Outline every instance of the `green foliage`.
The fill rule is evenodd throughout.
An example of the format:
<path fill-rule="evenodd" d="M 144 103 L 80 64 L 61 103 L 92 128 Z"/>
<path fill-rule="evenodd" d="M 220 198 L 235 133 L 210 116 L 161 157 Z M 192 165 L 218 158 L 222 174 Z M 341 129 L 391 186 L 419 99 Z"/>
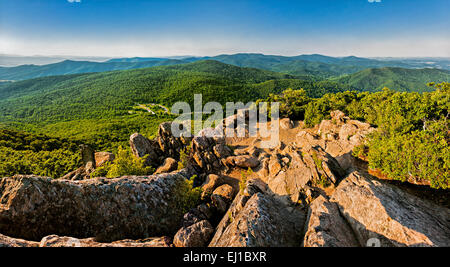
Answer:
<path fill-rule="evenodd" d="M 32 174 L 56 178 L 60 177 L 69 172 L 77 168 L 81 165 L 81 161 L 78 144 L 64 139 L 53 138 L 42 135 L 35 135 L 23 132 L 10 130 L 4 130 L 0 129 L 0 177 L 5 176 L 11 176 L 17 174 Z"/>
<path fill-rule="evenodd" d="M 179 201 L 177 202 L 184 212 L 185 213 L 189 211 L 191 209 L 201 203 L 202 188 L 200 187 L 194 187 L 193 185 L 196 178 L 198 177 L 195 175 L 188 180 L 184 180 L 180 188 L 179 192 L 176 193 L 179 198 Z"/>
<path fill-rule="evenodd" d="M 187 167 L 188 161 L 189 161 L 189 157 L 191 149 L 191 148 L 190 144 L 183 149 L 180 150 L 180 158 L 178 164 L 178 170 L 180 170 L 186 167 Z"/>
<path fill-rule="evenodd" d="M 109 178 L 113 178 L 122 176 L 127 175 L 151 175 L 155 170 L 149 166 L 145 166 L 146 157 L 141 158 L 135 157 L 129 150 L 119 147 L 114 162 L 98 168 L 95 172 L 91 174 L 91 177 L 96 177 L 105 176 Z"/>
<path fill-rule="evenodd" d="M 119 146 L 128 146 L 129 136 L 137 131 L 147 137 L 155 136 L 159 125 L 163 122 L 173 120 L 172 116 L 165 115 L 159 116 L 153 116 L 148 113 L 144 114 L 136 114 L 116 117 L 108 119 L 87 119 L 66 121 L 53 123 L 19 124 L 8 125 L 8 128 L 14 128 L 37 134 L 45 133 L 54 138 L 63 138 L 75 141 L 74 142 L 87 144 L 98 151 L 108 151 L 115 152 Z"/>
<path fill-rule="evenodd" d="M 330 79 L 333 81 L 351 86 L 360 90 L 373 92 L 378 91 L 385 87 L 388 87 L 397 91 L 418 92 L 424 92 L 433 90 L 427 87 L 425 84 L 431 81 L 442 82 L 450 80 L 450 71 L 446 70 L 426 68 L 422 69 L 410 69 L 390 67 L 385 67 L 383 68 L 369 68 L 356 73 L 349 74 L 338 78 Z"/>
<path fill-rule="evenodd" d="M 327 92 L 333 92 L 351 89 L 349 87 L 330 82 L 311 82 L 299 80 L 290 75 L 255 69 L 232 66 L 215 61 L 201 61 L 197 63 L 140 69 L 109 72 L 47 77 L 9 83 L 0 87 L 0 122 L 18 122 L 44 125 L 67 121 L 116 118 L 120 116 L 128 116 L 130 111 L 139 103 L 154 103 L 163 104 L 169 107 L 174 103 L 180 101 L 186 101 L 193 106 L 194 94 L 201 93 L 203 98 L 203 103 L 214 101 L 223 104 L 230 101 L 235 102 L 247 102 L 262 98 L 268 97 L 270 93 L 279 93 L 287 86 L 297 89 L 304 88 L 308 95 L 317 97 Z"/>
<path fill-rule="evenodd" d="M 248 177 L 249 176 L 253 174 L 253 170 L 250 168 L 249 167 L 247 171 L 241 171 L 241 180 L 240 178 L 239 184 L 240 192 L 243 193 L 247 185 Z"/>

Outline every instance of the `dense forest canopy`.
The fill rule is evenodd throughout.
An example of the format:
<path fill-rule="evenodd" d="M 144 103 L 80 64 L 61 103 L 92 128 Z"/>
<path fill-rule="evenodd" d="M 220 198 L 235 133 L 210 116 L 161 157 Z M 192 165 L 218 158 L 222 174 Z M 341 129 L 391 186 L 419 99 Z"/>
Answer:
<path fill-rule="evenodd" d="M 224 104 L 228 101 L 251 101 L 268 96 L 269 93 L 280 93 L 286 86 L 298 89 L 303 88 L 313 97 L 318 97 L 327 92 L 336 92 L 351 89 L 351 87 L 325 81 L 317 82 L 298 80 L 295 76 L 251 68 L 242 68 L 209 60 L 189 64 L 121 71 L 100 73 L 54 76 L 10 83 L 4 86 L 0 86 L 0 122 L 25 122 L 29 123 L 44 122 L 55 122 L 78 119 L 104 118 L 127 115 L 129 110 L 138 103 L 155 103 L 164 104 L 169 107 L 177 101 L 186 101 L 192 105 L 194 93 L 202 93 L 204 103 L 214 101 Z"/>

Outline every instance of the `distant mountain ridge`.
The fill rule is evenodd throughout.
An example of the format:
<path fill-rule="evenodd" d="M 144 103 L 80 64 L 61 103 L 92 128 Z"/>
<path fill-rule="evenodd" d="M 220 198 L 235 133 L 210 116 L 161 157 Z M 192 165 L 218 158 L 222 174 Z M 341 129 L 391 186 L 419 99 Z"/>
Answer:
<path fill-rule="evenodd" d="M 97 72 L 133 69 L 144 68 L 158 66 L 183 64 L 206 60 L 215 60 L 224 63 L 242 67 L 249 67 L 256 68 L 295 75 L 303 79 L 324 79 L 358 72 L 367 68 L 395 67 L 410 68 L 440 67 L 447 66 L 450 70 L 450 66 L 446 63 L 421 62 L 417 60 L 381 60 L 357 57 L 353 56 L 345 57 L 331 57 L 317 54 L 293 56 L 293 57 L 247 53 L 229 55 L 221 55 L 210 57 L 186 57 L 166 58 L 150 57 L 116 58 L 103 62 L 79 61 L 67 60 L 57 63 L 45 65 L 23 65 L 15 67 L 0 67 L 0 80 L 22 80 L 47 76 Z"/>
<path fill-rule="evenodd" d="M 425 84 L 429 82 L 437 82 L 437 83 L 450 81 L 450 71 L 437 69 L 426 68 L 422 69 L 409 69 L 393 67 L 386 67 L 382 68 L 371 68 L 363 70 L 359 72 L 335 78 L 330 80 L 357 88 L 362 91 L 370 91 L 372 92 L 381 90 L 384 86 L 394 90 L 399 91 L 414 92 L 412 91 L 421 92 L 433 90 Z"/>

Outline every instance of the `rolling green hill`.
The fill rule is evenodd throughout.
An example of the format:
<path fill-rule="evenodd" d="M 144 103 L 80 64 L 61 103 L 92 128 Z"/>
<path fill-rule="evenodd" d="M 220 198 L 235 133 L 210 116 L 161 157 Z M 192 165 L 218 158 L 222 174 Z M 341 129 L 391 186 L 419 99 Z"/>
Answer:
<path fill-rule="evenodd" d="M 215 60 L 224 63 L 242 67 L 247 67 L 256 68 L 294 75 L 304 80 L 318 80 L 357 72 L 369 68 L 394 67 L 413 68 L 436 67 L 448 68 L 448 62 L 443 59 L 412 60 L 404 59 L 385 59 L 381 60 L 356 57 L 352 56 L 346 57 L 331 57 L 317 54 L 311 55 L 302 55 L 289 57 L 285 56 L 268 55 L 251 53 L 240 53 L 229 55 L 221 55 L 210 57 L 193 57 L 187 58 L 183 57 L 171 58 L 143 58 L 139 57 L 129 58 L 117 58 L 102 62 L 76 61 L 68 60 L 57 63 L 45 65 L 23 65 L 15 67 L 0 67 L 0 80 L 22 80 L 41 77 L 60 75 L 133 69 L 189 63 L 206 60 Z"/>
<path fill-rule="evenodd" d="M 450 81 L 450 71 L 435 69 L 408 69 L 400 68 L 387 67 L 383 68 L 371 68 L 356 73 L 343 76 L 338 78 L 330 79 L 331 80 L 340 83 L 355 87 L 363 91 L 378 91 L 385 87 L 398 91 L 419 92 L 430 91 L 434 89 L 425 85 L 429 82 L 439 82 Z"/>
<path fill-rule="evenodd" d="M 55 122 L 71 120 L 108 118 L 118 116 L 127 115 L 130 108 L 138 103 L 159 103 L 169 106 L 178 101 L 184 101 L 193 104 L 194 93 L 202 93 L 204 102 L 214 101 L 224 104 L 228 101 L 249 101 L 265 97 L 270 93 L 278 93 L 287 87 L 292 87 L 296 89 L 303 87 L 312 96 L 320 96 L 329 91 L 343 91 L 351 87 L 342 87 L 336 83 L 326 82 L 317 83 L 301 81 L 290 75 L 250 68 L 243 68 L 225 64 L 215 61 L 209 60 L 187 64 L 110 72 L 54 76 L 10 83 L 0 86 L 0 122 L 24 122 L 28 123 L 45 122 Z"/>
<path fill-rule="evenodd" d="M 173 59 L 166 59 L 164 60 L 154 60 L 142 62 L 122 62 L 118 61 L 108 62 L 101 62 L 79 61 L 67 60 L 57 63 L 45 65 L 23 65 L 15 67 L 0 67 L 0 80 L 22 80 L 49 76 L 73 74 L 96 72 L 145 68 L 156 66 L 161 66 L 186 63 L 182 61 Z"/>

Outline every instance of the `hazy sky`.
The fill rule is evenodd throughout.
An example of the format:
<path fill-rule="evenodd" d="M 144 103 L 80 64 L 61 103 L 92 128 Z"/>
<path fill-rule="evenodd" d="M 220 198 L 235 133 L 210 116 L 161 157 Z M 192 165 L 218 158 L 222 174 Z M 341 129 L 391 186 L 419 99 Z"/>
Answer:
<path fill-rule="evenodd" d="M 292 55 L 318 53 L 334 56 L 441 56 L 450 57 L 450 0 L 245 0 L 64 0 L 0 0 L 0 53 L 27 55 L 61 55 L 117 57 L 122 56 L 134 56 L 213 55 L 225 53 L 250 52 L 285 55 Z"/>

